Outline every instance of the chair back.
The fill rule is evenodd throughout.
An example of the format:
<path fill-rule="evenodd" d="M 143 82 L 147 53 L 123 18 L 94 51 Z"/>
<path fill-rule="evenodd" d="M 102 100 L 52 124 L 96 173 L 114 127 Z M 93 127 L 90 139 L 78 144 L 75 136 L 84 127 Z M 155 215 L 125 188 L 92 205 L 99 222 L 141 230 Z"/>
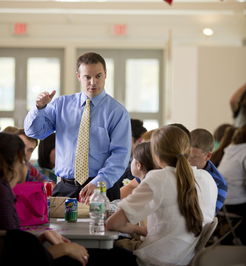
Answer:
<path fill-rule="evenodd" d="M 204 249 L 208 241 L 215 230 L 217 226 L 218 222 L 218 218 L 216 217 L 214 217 L 213 221 L 210 223 L 206 224 L 203 228 L 198 241 L 195 247 L 195 254 L 191 261 L 188 265 L 189 266 L 193 265 L 193 262 L 201 251 L 202 250 Z"/>
<path fill-rule="evenodd" d="M 246 246 L 236 246 L 222 245 L 218 245 L 216 246 L 211 246 L 204 249 L 198 254 L 194 260 L 192 260 L 191 266 L 241 266 L 245 266 L 246 264 Z"/>
<path fill-rule="evenodd" d="M 195 254 L 196 254 L 202 250 L 205 246 L 213 233 L 215 230 L 218 224 L 218 218 L 216 217 L 214 217 L 213 221 L 210 223 L 206 224 L 203 228 L 197 244 L 195 247 Z"/>

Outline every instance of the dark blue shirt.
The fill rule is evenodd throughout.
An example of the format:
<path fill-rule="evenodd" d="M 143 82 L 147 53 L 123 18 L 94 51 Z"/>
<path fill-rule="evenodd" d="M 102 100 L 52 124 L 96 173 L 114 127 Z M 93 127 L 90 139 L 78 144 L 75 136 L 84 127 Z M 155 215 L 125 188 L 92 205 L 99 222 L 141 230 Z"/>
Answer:
<path fill-rule="evenodd" d="M 218 213 L 222 207 L 226 198 L 227 194 L 227 184 L 225 179 L 220 173 L 213 163 L 209 160 L 207 163 L 207 164 L 204 169 L 204 170 L 208 171 L 213 178 L 216 183 L 218 190 L 218 195 L 216 205 L 216 213 Z"/>

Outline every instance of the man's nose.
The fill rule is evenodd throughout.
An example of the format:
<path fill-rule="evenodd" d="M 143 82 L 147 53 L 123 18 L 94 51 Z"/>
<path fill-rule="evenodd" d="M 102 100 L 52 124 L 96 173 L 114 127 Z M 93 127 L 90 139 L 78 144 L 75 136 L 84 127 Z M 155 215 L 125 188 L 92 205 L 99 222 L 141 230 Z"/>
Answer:
<path fill-rule="evenodd" d="M 96 84 L 96 78 L 91 77 L 93 78 L 91 78 L 91 83 L 92 85 Z"/>

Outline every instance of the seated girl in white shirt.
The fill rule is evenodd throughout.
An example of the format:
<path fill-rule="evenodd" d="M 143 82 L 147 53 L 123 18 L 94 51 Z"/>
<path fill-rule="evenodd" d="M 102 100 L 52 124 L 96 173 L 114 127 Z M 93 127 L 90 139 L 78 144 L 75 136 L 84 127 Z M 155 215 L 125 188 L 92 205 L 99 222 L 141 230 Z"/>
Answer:
<path fill-rule="evenodd" d="M 119 203 L 120 209 L 107 220 L 107 229 L 119 231 L 123 233 L 138 233 L 146 236 L 142 244 L 132 253 L 128 255 L 119 256 L 120 252 L 117 249 L 118 257 L 111 255 L 115 254 L 112 250 L 104 253 L 104 257 L 100 257 L 101 264 L 103 259 L 108 262 L 113 263 L 108 265 L 169 265 L 188 265 L 194 254 L 194 249 L 204 225 L 212 221 L 214 217 L 217 195 L 217 187 L 212 177 L 204 170 L 198 169 L 195 167 L 191 168 L 187 159 L 190 149 L 190 142 L 186 133 L 178 127 L 172 126 L 165 126 L 155 131 L 151 138 L 151 150 L 154 160 L 161 169 L 150 171 L 136 189 L 134 189 L 133 193 Z M 136 224 L 140 221 L 145 219 L 147 216 L 147 231 Z M 89 250 L 90 257 L 88 265 L 92 262 L 95 257 Z"/>

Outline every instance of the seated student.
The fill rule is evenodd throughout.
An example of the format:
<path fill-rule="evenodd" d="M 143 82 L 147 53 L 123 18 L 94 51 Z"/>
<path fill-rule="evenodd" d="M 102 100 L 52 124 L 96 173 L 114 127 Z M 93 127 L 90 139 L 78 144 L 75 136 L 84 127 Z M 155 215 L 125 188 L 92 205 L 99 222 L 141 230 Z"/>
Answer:
<path fill-rule="evenodd" d="M 128 166 L 125 171 L 124 173 L 117 182 L 120 188 L 124 185 L 123 184 L 124 179 L 134 180 L 132 179 L 136 178 L 132 175 L 131 170 L 131 166 L 132 154 L 136 146 L 137 145 L 141 142 L 142 136 L 147 130 L 143 125 L 143 121 L 142 121 L 138 119 L 131 119 L 131 125 L 132 137 L 131 156 Z"/>
<path fill-rule="evenodd" d="M 135 148 L 133 152 L 133 158 L 131 164 L 131 171 L 132 173 L 135 177 L 130 183 L 122 187 L 120 191 L 121 193 L 121 199 L 126 198 L 129 194 L 133 193 L 132 192 L 144 178 L 148 171 L 152 170 L 156 168 L 151 155 L 150 146 L 150 142 L 144 142 L 139 144 L 135 147 Z"/>
<path fill-rule="evenodd" d="M 133 191 L 144 178 L 149 171 L 154 169 L 157 168 L 154 163 L 153 159 L 151 155 L 150 144 L 150 142 L 144 142 L 139 144 L 135 147 L 135 148 L 133 152 L 133 158 L 131 164 L 131 171 L 135 177 L 130 183 L 126 185 L 121 188 L 121 199 L 125 198 L 126 197 L 132 193 Z M 118 246 L 132 250 L 136 249 L 141 243 L 140 236 L 136 234 L 135 234 L 131 236 L 131 239 L 127 238 L 120 239 L 116 241 L 115 240 L 115 245 Z M 139 223 L 139 225 L 146 225 L 145 221 Z"/>
<path fill-rule="evenodd" d="M 215 212 L 217 193 L 217 188 L 214 181 L 207 171 L 191 167 L 187 159 L 190 149 L 190 141 L 186 133 L 178 127 L 172 126 L 165 126 L 155 131 L 151 138 L 151 149 L 152 155 L 155 161 L 161 169 L 148 172 L 145 178 L 133 192 L 133 193 L 119 203 L 120 209 L 109 218 L 106 223 L 107 229 L 119 231 L 125 233 L 139 233 L 146 236 L 142 244 L 133 252 L 118 249 L 104 250 L 105 251 L 88 249 L 90 257 L 87 265 L 96 265 L 99 260 L 101 264 L 114 265 L 188 265 L 194 254 L 194 249 L 204 224 L 212 222 Z M 145 219 L 147 216 L 147 232 L 135 224 Z"/>
<path fill-rule="evenodd" d="M 136 189 L 137 185 L 142 181 L 137 177 L 135 177 L 130 183 L 122 187 L 120 191 L 121 195 L 121 199 L 122 199 L 130 194 L 135 187 Z M 148 131 L 143 134 L 141 140 L 142 138 L 142 142 L 149 142 L 151 137 L 155 130 L 155 129 Z M 182 124 L 178 123 L 174 123 L 172 124 L 169 125 L 180 127 L 178 128 L 182 129 L 188 136 L 190 140 L 190 133 L 188 129 Z"/>
<path fill-rule="evenodd" d="M 227 211 L 234 213 L 243 217 L 242 223 L 236 229 L 236 233 L 244 245 L 246 244 L 246 181 L 246 124 L 236 130 L 233 136 L 231 145 L 225 148 L 224 155 L 222 159 L 218 168 L 220 172 L 224 175 L 228 183 L 228 195 L 225 202 L 225 206 Z"/>
<path fill-rule="evenodd" d="M 231 144 L 232 138 L 236 129 L 236 127 L 230 125 L 226 127 L 224 134 L 220 141 L 219 145 L 216 150 L 214 150 L 210 159 L 216 167 L 218 167 L 222 158 L 224 154 L 224 150 L 227 146 Z"/>
<path fill-rule="evenodd" d="M 189 161 L 192 166 L 196 166 L 199 169 L 203 169 L 209 172 L 213 178 L 218 188 L 218 195 L 216 205 L 216 213 L 221 209 L 224 203 L 227 193 L 227 185 L 226 181 L 214 165 L 210 160 L 212 154 L 214 143 L 213 137 L 211 133 L 205 129 L 199 128 L 194 130 L 190 132 L 191 138 L 191 152 L 189 157 Z"/>
<path fill-rule="evenodd" d="M 34 165 L 43 175 L 47 176 L 55 185 L 57 182 L 57 177 L 54 172 L 55 160 L 55 133 L 53 133 L 46 138 L 42 140 L 40 140 L 38 147 L 38 158 L 37 163 L 36 161 Z"/>
<path fill-rule="evenodd" d="M 225 132 L 227 128 L 232 126 L 231 124 L 226 123 L 219 125 L 214 131 L 213 135 L 214 139 L 214 147 L 213 151 L 216 151 L 220 145 L 222 139 L 225 134 Z"/>
<path fill-rule="evenodd" d="M 24 131 L 24 129 L 20 129 L 15 127 L 11 127 L 9 126 L 2 131 L 8 133 L 9 133 L 17 135 L 21 138 L 25 145 L 25 152 L 28 168 L 27 176 L 25 181 L 38 181 L 43 182 L 50 181 L 48 177 L 40 173 L 30 162 L 31 156 L 36 147 L 37 147 L 38 143 L 37 139 L 32 138 L 27 136 Z"/>
<path fill-rule="evenodd" d="M 70 241 L 54 231 L 49 231 L 45 232 L 39 236 L 39 239 L 30 233 L 19 230 L 19 222 L 15 207 L 15 199 L 12 189 L 18 182 L 24 182 L 27 171 L 25 153 L 25 146 L 22 140 L 17 135 L 0 132 L 0 197 L 1 201 L 0 208 L 0 238 L 1 236 L 0 264 L 5 266 L 10 265 L 15 265 L 17 261 L 20 265 L 38 265 L 42 266 L 51 265 L 64 265 L 64 261 L 69 265 L 86 265 L 88 254 L 84 247 Z M 42 246 L 41 242 L 45 241 L 47 241 L 51 244 L 47 249 Z"/>

